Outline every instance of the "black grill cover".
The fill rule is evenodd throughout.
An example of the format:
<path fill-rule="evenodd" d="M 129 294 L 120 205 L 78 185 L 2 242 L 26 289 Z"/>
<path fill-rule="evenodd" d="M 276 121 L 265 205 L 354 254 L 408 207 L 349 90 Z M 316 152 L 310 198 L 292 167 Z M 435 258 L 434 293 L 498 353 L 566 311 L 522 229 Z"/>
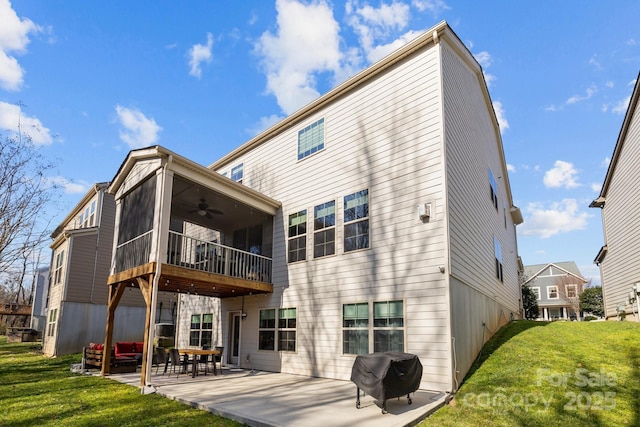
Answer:
<path fill-rule="evenodd" d="M 417 355 L 398 352 L 381 352 L 357 356 L 352 367 L 351 380 L 367 394 L 378 400 L 384 401 L 388 399 L 407 395 L 419 388 L 423 370 L 422 365 Z"/>

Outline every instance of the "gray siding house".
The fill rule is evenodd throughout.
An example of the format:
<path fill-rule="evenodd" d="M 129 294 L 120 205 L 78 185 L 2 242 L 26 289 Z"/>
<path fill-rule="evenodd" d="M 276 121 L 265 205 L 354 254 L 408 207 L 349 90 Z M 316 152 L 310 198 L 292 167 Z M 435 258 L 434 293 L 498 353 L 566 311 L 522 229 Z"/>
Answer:
<path fill-rule="evenodd" d="M 107 193 L 108 183 L 97 183 L 90 189 L 52 234 L 53 241 L 50 246 L 52 250 L 51 267 L 49 273 L 48 287 L 43 294 L 46 295 L 45 324 L 43 332 L 43 351 L 46 355 L 55 356 L 79 352 L 91 342 L 100 342 L 104 341 L 106 310 L 109 290 L 105 286 L 109 271 L 112 250 L 115 214 L 115 204 L 113 196 Z M 139 292 L 127 292 L 122 299 L 123 309 L 118 313 L 120 320 L 115 335 L 117 340 L 141 340 L 144 332 L 145 303 Z M 165 319 L 170 321 L 170 298 L 165 298 L 163 313 Z M 173 296 L 174 306 L 177 299 Z"/>
<path fill-rule="evenodd" d="M 159 146 L 130 151 L 108 190 L 116 199 L 116 242 L 108 285 L 113 296 L 109 311 L 116 311 L 118 293 L 135 286 L 148 295 L 147 350 L 152 351 L 155 296 L 167 291 L 190 295 L 189 303 L 180 306 L 179 347 L 192 346 L 191 338 L 210 330 L 225 349 L 224 363 L 245 368 L 348 380 L 357 354 L 384 351 L 417 353 L 424 367 L 421 388 L 445 392 L 456 390 L 491 331 L 521 316 L 519 277 L 521 268 L 516 245 L 516 225 L 523 221 L 519 209 L 513 205 L 499 127 L 480 65 L 444 21 L 207 167 Z M 218 231 L 219 239 L 200 239 L 187 232 L 190 223 Z M 150 365 L 144 361 L 143 384 L 151 384 Z M 221 299 L 219 310 L 205 302 L 212 297 Z M 204 314 L 213 314 L 213 322 L 203 322 Z M 138 218 L 136 229 L 127 218 Z"/>
<path fill-rule="evenodd" d="M 574 261 L 524 266 L 524 285 L 528 286 L 536 294 L 539 310 L 539 320 L 580 320 L 579 298 L 587 281 L 581 274 Z"/>
<path fill-rule="evenodd" d="M 640 95 L 640 79 L 636 79 L 635 85 L 599 196 L 589 206 L 600 208 L 605 241 L 594 261 L 600 268 L 606 319 L 615 319 L 624 314 L 629 319 L 637 320 L 637 304 L 632 301 L 634 284 L 640 283 L 640 227 L 640 176 L 638 172 L 640 165 L 640 109 L 637 108 Z"/>

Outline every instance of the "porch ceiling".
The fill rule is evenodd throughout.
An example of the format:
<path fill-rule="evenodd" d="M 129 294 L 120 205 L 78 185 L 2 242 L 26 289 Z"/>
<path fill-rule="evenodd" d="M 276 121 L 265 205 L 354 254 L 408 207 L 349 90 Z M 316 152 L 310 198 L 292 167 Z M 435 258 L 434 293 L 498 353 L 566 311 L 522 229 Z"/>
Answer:
<path fill-rule="evenodd" d="M 226 298 L 247 295 L 269 293 L 273 293 L 273 285 L 269 283 L 240 279 L 218 274 L 189 269 L 168 264 L 162 264 L 160 280 L 158 286 L 158 292 L 164 292 L 181 293 L 222 298 Z M 125 284 L 128 286 L 138 288 L 137 278 L 146 278 L 156 272 L 156 263 L 149 263 L 109 276 L 107 285 Z"/>

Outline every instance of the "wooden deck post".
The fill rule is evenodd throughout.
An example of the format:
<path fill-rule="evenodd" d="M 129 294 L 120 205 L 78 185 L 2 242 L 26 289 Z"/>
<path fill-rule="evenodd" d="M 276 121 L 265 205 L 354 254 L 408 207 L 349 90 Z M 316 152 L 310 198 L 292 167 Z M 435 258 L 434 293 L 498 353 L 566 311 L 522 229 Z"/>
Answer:
<path fill-rule="evenodd" d="M 152 304 L 152 285 L 154 274 L 149 274 L 148 279 L 141 277 L 136 278 L 146 304 L 146 312 L 144 336 L 144 349 L 142 353 L 142 364 L 140 385 L 144 387 L 146 384 L 146 379 L 147 365 L 149 362 L 148 354 L 150 329 L 151 325 L 151 310 L 153 309 Z"/>
<path fill-rule="evenodd" d="M 101 375 L 103 376 L 110 373 L 110 364 L 112 340 L 115 312 L 121 298 L 127 286 L 127 283 L 119 283 L 109 286 L 109 298 L 107 310 L 107 314 L 105 335 L 102 364 Z"/>

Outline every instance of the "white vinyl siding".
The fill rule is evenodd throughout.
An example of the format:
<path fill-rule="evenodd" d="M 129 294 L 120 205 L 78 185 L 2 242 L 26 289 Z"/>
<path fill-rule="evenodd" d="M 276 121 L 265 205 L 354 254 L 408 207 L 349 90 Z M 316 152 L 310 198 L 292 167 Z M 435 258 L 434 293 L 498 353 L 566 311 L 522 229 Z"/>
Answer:
<path fill-rule="evenodd" d="M 640 263 L 637 259 L 637 255 L 640 251 L 640 203 L 638 203 L 638 188 L 640 188 L 640 174 L 638 174 L 638 165 L 640 165 L 640 108 L 635 104 L 631 104 L 629 108 L 635 107 L 633 111 L 628 112 L 630 121 L 624 139 L 617 144 L 622 143 L 615 167 L 608 173 L 612 175 L 605 196 L 606 201 L 601 213 L 603 218 L 604 235 L 607 240 L 602 243 L 607 245 L 608 249 L 606 256 L 600 266 L 602 273 L 604 301 L 606 316 L 615 318 L 617 314 L 616 309 L 619 304 L 626 301 L 628 293 L 632 291 L 632 284 L 640 281 Z M 635 92 L 640 90 L 640 86 L 636 84 Z M 632 306 L 628 306 L 629 314 Z"/>

